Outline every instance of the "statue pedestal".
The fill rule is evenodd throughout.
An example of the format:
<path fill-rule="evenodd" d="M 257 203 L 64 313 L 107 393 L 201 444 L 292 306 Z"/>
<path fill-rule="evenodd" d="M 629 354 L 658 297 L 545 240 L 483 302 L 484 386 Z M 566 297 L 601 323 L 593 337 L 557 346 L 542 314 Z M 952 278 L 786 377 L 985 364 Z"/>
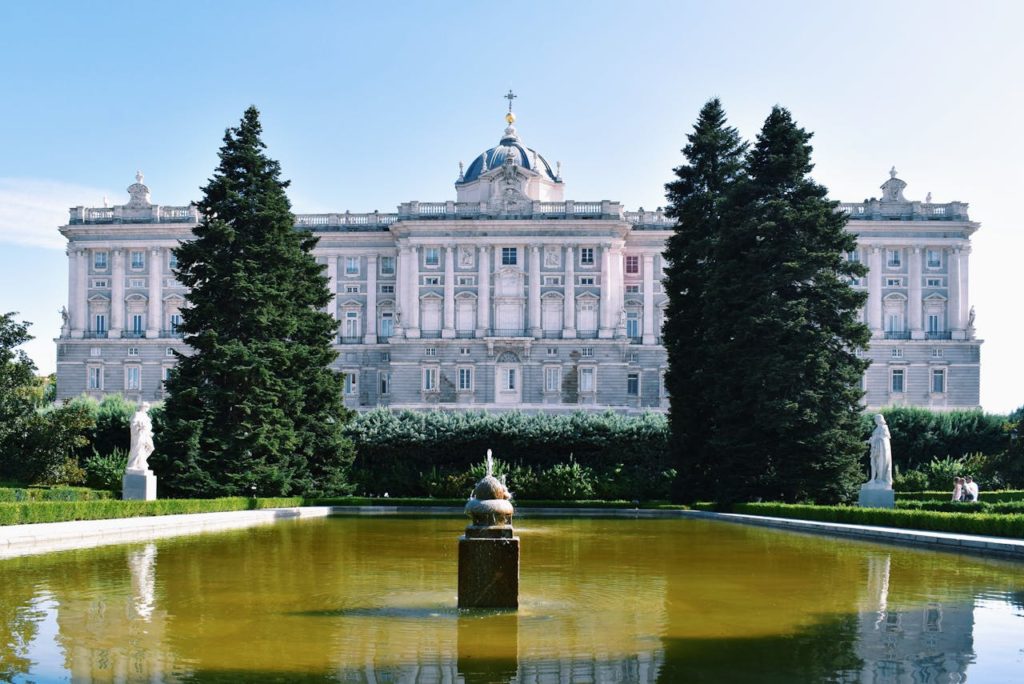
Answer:
<path fill-rule="evenodd" d="M 515 537 L 511 525 L 497 525 L 485 527 L 470 526 L 459 540 L 458 589 L 458 608 L 518 608 L 520 538 Z"/>
<path fill-rule="evenodd" d="M 122 500 L 157 500 L 157 495 L 156 487 L 157 485 L 157 478 L 151 470 L 142 471 L 128 470 L 123 477 L 122 484 Z"/>
<path fill-rule="evenodd" d="M 880 508 L 895 509 L 895 503 L 894 490 L 888 486 L 871 483 L 867 483 L 861 486 L 858 504 L 860 507 L 871 508 Z"/>

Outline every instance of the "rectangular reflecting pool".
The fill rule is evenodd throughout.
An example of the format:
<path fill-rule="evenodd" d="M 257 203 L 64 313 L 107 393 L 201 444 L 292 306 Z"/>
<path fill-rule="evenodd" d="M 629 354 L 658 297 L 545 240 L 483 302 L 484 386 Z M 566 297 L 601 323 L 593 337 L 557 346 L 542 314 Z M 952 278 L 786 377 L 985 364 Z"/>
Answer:
<path fill-rule="evenodd" d="M 516 530 L 522 541 L 520 609 L 516 612 L 461 612 L 456 608 L 457 540 L 466 524 L 465 518 L 392 516 L 287 521 L 243 530 L 0 561 L 0 681 L 241 682 L 1024 682 L 1024 568 L 1019 564 L 703 520 L 516 518 Z"/>

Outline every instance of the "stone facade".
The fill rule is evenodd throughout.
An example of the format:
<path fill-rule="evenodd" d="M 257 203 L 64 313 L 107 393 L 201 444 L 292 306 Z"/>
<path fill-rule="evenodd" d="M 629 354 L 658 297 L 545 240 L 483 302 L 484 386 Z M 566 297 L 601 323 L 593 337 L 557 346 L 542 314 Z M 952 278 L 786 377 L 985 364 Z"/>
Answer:
<path fill-rule="evenodd" d="M 338 320 L 336 367 L 346 373 L 345 400 L 349 406 L 516 408 L 531 410 L 659 410 L 668 407 L 662 380 L 667 358 L 659 339 L 666 300 L 662 287 L 663 249 L 673 224 L 658 211 L 625 211 L 616 201 L 565 201 L 559 168 L 520 143 L 511 113 L 499 145 L 480 154 L 456 180 L 456 201 L 402 203 L 396 213 L 297 214 L 296 227 L 313 231 L 319 239 L 314 255 L 325 266 L 334 300 L 329 310 Z M 959 408 L 979 405 L 979 353 L 968 296 L 969 241 L 978 225 L 968 220 L 965 203 L 908 202 L 894 170 L 880 198 L 840 207 L 851 215 L 849 229 L 858 235 L 859 249 L 848 257 L 866 262 L 872 271 L 858 286 L 870 292 L 864 315 L 873 332 L 870 367 L 864 379 L 868 406 L 902 405 Z M 163 379 L 174 363 L 173 350 L 189 353 L 177 330 L 186 290 L 175 280 L 172 248 L 189 238 L 199 217 L 195 207 L 154 206 L 140 173 L 124 206 L 73 209 L 62 234 L 68 239 L 69 275 L 68 314 L 57 345 L 58 398 L 119 392 L 135 401 L 163 399 Z"/>

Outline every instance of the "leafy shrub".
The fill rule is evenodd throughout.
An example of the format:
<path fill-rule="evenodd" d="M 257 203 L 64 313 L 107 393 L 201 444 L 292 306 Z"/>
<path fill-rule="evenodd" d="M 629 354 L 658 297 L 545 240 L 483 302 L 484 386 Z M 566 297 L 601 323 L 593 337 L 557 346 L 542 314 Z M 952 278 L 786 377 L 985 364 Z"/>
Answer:
<path fill-rule="evenodd" d="M 113 498 L 113 493 L 107 491 L 76 487 L 65 487 L 60 487 L 8 488 L 0 488 L 0 502 L 62 501 L 89 501 Z"/>
<path fill-rule="evenodd" d="M 952 489 L 948 491 L 898 491 L 896 496 L 898 501 L 928 501 L 945 502 L 950 500 Z M 981 490 L 980 497 L 981 502 L 1001 502 L 1024 501 L 1024 490 L 995 490 L 991 491 Z"/>
<path fill-rule="evenodd" d="M 122 484 L 122 480 L 128 461 L 128 453 L 122 449 L 116 448 L 110 453 L 105 455 L 99 453 L 94 450 L 92 455 L 86 459 L 83 465 L 86 473 L 86 484 L 91 488 L 113 491 L 120 491 Z"/>
<path fill-rule="evenodd" d="M 942 412 L 919 408 L 901 407 L 882 410 L 891 433 L 894 462 L 904 469 L 918 469 L 934 459 L 959 458 L 975 453 L 994 455 L 1007 450 L 1006 416 L 985 413 L 979 410 L 965 410 Z M 872 416 L 865 413 L 862 418 L 862 436 L 866 441 L 873 429 Z"/>
<path fill-rule="evenodd" d="M 5 470 L 17 481 L 32 484 L 77 484 L 85 481 L 85 473 L 78 464 L 76 452 L 88 443 L 88 431 L 94 426 L 94 419 L 89 410 L 80 404 L 70 403 L 65 405 L 45 409 L 37 412 L 28 418 L 13 450 L 14 454 L 9 454 Z"/>
<path fill-rule="evenodd" d="M 895 490 L 899 492 L 908 491 L 918 491 L 928 489 L 928 475 L 921 471 L 916 469 L 910 469 L 905 472 L 900 472 L 900 468 L 894 468 L 893 486 Z"/>
<path fill-rule="evenodd" d="M 842 523 L 893 527 L 911 529 L 1006 537 L 1024 538 L 1024 514 L 996 514 L 980 513 L 969 515 L 946 512 L 916 510 L 901 510 L 839 506 L 822 506 L 769 503 L 745 503 L 732 506 L 734 513 Z"/>

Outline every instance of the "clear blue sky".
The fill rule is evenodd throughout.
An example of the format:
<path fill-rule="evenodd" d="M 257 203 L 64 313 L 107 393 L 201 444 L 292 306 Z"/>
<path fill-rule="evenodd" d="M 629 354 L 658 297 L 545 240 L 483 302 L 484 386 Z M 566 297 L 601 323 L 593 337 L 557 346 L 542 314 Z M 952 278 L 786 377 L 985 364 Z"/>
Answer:
<path fill-rule="evenodd" d="M 67 220 L 67 206 L 125 202 L 136 168 L 144 171 L 156 204 L 187 204 L 212 171 L 221 136 L 250 103 L 261 108 L 269 152 L 281 161 L 296 212 L 391 210 L 402 200 L 452 200 L 458 161 L 468 162 L 500 137 L 507 89 L 513 88 L 521 138 L 562 167 L 570 199 L 617 199 L 631 209 L 663 205 L 663 190 L 700 105 L 712 95 L 721 97 L 733 124 L 752 138 L 773 104 L 788 106 L 802 125 L 815 132 L 816 178 L 844 201 L 874 196 L 895 164 L 911 198 L 966 201 L 982 228 L 975 237 L 970 278 L 982 351 L 982 403 L 987 410 L 1007 411 L 1024 403 L 1020 281 L 1012 277 L 1024 252 L 1016 193 L 1024 182 L 1023 119 L 1024 3 L 1012 2 L 520 2 L 516 3 L 183 1 L 170 3 L 37 1 L 0 3 L 0 266 L 0 311 L 20 310 L 40 339 L 27 346 L 42 371 L 53 370 L 59 308 L 66 300 L 67 263 L 56 227 Z"/>

